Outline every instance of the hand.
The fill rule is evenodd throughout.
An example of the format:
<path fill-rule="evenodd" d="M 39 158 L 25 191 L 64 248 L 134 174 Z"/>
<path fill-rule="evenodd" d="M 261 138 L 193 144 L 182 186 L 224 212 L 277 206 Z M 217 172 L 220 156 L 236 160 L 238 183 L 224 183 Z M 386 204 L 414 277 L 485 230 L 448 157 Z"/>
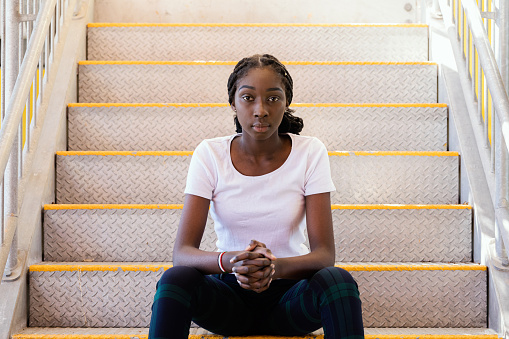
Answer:
<path fill-rule="evenodd" d="M 276 257 L 272 254 L 271 250 L 267 248 L 265 244 L 260 242 L 256 240 L 251 240 L 250 244 L 246 247 L 245 251 L 253 251 L 257 253 L 263 254 L 265 257 L 270 259 L 271 260 L 276 260 Z"/>
<path fill-rule="evenodd" d="M 275 265 L 272 261 L 277 259 L 270 250 L 266 248 L 266 245 L 253 239 L 250 244 L 246 247 L 246 252 L 241 252 L 229 261 L 235 265 L 232 270 L 235 274 L 239 285 L 243 288 L 252 290 L 259 293 L 267 289 L 272 281 L 272 277 L 275 272 Z"/>

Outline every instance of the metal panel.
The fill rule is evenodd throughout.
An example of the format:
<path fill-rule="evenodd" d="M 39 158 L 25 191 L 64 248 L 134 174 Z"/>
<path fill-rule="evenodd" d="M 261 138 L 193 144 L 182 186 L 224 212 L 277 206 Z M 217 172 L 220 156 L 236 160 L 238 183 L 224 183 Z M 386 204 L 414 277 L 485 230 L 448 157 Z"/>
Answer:
<path fill-rule="evenodd" d="M 418 270 L 408 271 L 403 270 L 387 271 L 356 271 L 352 273 L 359 285 L 363 307 L 364 326 L 369 327 L 486 327 L 486 272 L 474 270 Z M 120 269 L 116 271 L 31 272 L 29 285 L 31 298 L 29 326 L 92 327 L 147 327 L 149 323 L 150 309 L 155 291 L 155 285 L 163 271 L 125 271 Z"/>
<path fill-rule="evenodd" d="M 120 151 L 143 150 L 194 150 L 201 140 L 235 133 L 235 127 L 233 123 L 233 113 L 229 107 L 191 107 L 157 106 L 140 106 L 131 106 L 69 107 L 69 150 L 75 151 L 98 150 Z M 304 119 L 304 129 L 302 135 L 318 136 L 329 150 L 406 151 L 447 151 L 447 107 L 363 106 L 365 107 L 340 106 L 338 107 L 295 107 L 295 115 Z"/>
<path fill-rule="evenodd" d="M 181 209 L 91 209 L 70 210 L 45 210 L 44 215 L 44 257 L 46 261 L 92 261 L 96 262 L 107 261 L 141 261 L 145 262 L 156 261 L 172 261 L 172 253 L 181 214 Z M 204 250 L 215 251 L 216 234 L 213 229 L 213 220 L 209 217 L 200 248 Z"/>
<path fill-rule="evenodd" d="M 166 102 L 227 102 L 228 97 L 226 87 L 228 77 L 233 69 L 234 65 L 217 65 L 199 64 L 195 65 L 147 64 L 85 64 L 79 66 L 79 102 L 161 103 Z M 294 80 L 294 102 L 305 102 L 316 103 L 320 102 L 371 103 L 433 103 L 437 101 L 437 66 L 433 64 L 362 64 L 310 65 L 289 65 L 288 69 Z"/>
<path fill-rule="evenodd" d="M 88 60 L 151 60 L 155 61 L 168 60 L 223 60 L 236 61 L 248 56 L 260 53 L 272 54 L 281 60 L 293 61 L 304 60 L 331 61 L 428 61 L 428 26 L 385 26 L 363 25 L 309 26 L 255 25 L 248 26 L 188 25 L 179 26 L 146 25 L 144 26 L 124 26 L 88 27 Z"/>
<path fill-rule="evenodd" d="M 96 203 L 135 204 L 182 203 L 188 166 L 191 156 L 143 155 L 70 155 L 57 157 L 57 204 L 75 203 L 92 204 Z M 352 152 L 350 156 L 330 156 L 331 171 L 337 190 L 331 194 L 333 203 L 348 204 L 458 204 L 458 156 L 440 156 L 356 155 Z"/>
<path fill-rule="evenodd" d="M 458 157 L 444 156 L 386 155 L 382 156 L 372 155 L 360 155 L 350 152 L 350 156 L 330 156 L 331 174 L 337 190 L 331 194 L 332 203 L 345 204 L 457 204 L 459 197 L 459 170 Z"/>
<path fill-rule="evenodd" d="M 76 336 L 75 339 L 85 339 L 94 336 L 106 336 L 102 339 L 114 339 L 120 335 L 125 335 L 135 339 L 146 339 L 148 335 L 148 328 L 51 328 L 29 327 L 13 335 L 12 339 L 50 339 L 49 336 Z M 437 336 L 436 339 L 440 339 L 445 335 L 454 336 L 458 339 L 467 339 L 471 336 L 482 336 L 474 339 L 497 339 L 498 337 L 495 331 L 484 328 L 365 328 L 365 334 L 377 336 L 380 335 L 387 335 L 395 337 L 398 336 L 416 336 L 408 339 L 417 339 L 425 335 Z M 190 328 L 190 335 L 214 335 L 213 333 L 201 328 Z M 312 335 L 323 335 L 323 328 L 312 333 Z M 307 336 L 303 337 L 293 337 L 296 338 L 304 338 L 309 339 L 310 337 Z M 267 339 L 275 337 L 266 336 Z"/>
<path fill-rule="evenodd" d="M 332 209 L 336 247 L 336 261 L 436 261 L 467 262 L 471 260 L 471 211 L 467 209 L 443 209 L 438 207 L 433 209 Z M 44 259 L 50 261 L 171 261 L 174 241 L 181 213 L 181 209 L 66 209 L 64 210 L 46 210 L 44 214 Z M 216 238 L 213 228 L 213 221 L 209 219 L 201 247 L 205 250 L 214 251 Z"/>

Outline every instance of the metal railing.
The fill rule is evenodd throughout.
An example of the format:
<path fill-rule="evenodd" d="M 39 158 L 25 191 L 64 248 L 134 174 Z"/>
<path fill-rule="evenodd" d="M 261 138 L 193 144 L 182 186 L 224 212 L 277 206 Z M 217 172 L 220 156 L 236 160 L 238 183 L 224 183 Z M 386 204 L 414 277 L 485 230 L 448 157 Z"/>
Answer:
<path fill-rule="evenodd" d="M 1 23 L 1 54 L 2 80 L 0 146 L 0 172 L 1 176 L 0 205 L 0 277 L 11 275 L 17 263 L 17 228 L 19 181 L 23 177 L 25 158 L 31 147 L 31 135 L 37 123 L 37 119 L 50 74 L 52 70 L 55 47 L 58 41 L 70 0 L 0 0 L 2 8 Z"/>
<path fill-rule="evenodd" d="M 481 156 L 486 177 L 488 181 L 495 210 L 496 221 L 495 230 L 496 254 L 504 265 L 509 265 L 507 258 L 507 248 L 509 248 L 509 168 L 508 164 L 509 152 L 509 100 L 504 84 L 509 74 L 508 70 L 507 9 L 506 1 L 500 1 L 500 5 L 496 12 L 491 0 L 440 0 L 440 5 L 444 21 L 447 26 L 449 35 L 457 63 L 463 90 L 478 143 L 482 152 Z M 494 51 L 499 51 L 499 66 Z M 494 34 L 497 28 L 498 34 Z"/>

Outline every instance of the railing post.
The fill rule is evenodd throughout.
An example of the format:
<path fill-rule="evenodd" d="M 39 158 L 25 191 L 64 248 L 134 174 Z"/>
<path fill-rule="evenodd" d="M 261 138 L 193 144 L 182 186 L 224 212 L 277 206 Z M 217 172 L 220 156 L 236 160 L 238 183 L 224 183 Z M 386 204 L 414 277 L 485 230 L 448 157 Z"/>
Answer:
<path fill-rule="evenodd" d="M 501 74 L 507 93 L 509 82 L 509 17 L 509 3 L 504 0 L 499 1 L 499 9 L 497 15 L 499 30 L 499 58 L 498 62 L 500 69 Z"/>
<path fill-rule="evenodd" d="M 20 30 L 19 13 L 20 0 L 7 0 L 5 6 L 5 36 L 6 42 L 5 67 L 1 67 L 5 73 L 5 99 L 7 103 L 10 100 L 19 71 L 19 36 Z M 18 213 L 18 153 L 17 146 L 19 142 L 15 141 L 4 176 L 4 215 L 17 217 Z M 17 231 L 15 232 L 8 260 L 5 269 L 5 275 L 10 276 L 17 263 Z M 10 219 L 4 216 L 4 220 Z M 16 140 L 21 136 L 17 135 Z M 7 116 L 11 112 L 6 112 Z"/>
<path fill-rule="evenodd" d="M 508 152 L 505 146 L 505 139 L 501 132 L 500 123 L 497 116 L 494 113 L 495 127 L 492 136 L 492 142 L 496 144 L 495 150 L 496 152 L 495 180 L 496 184 L 496 203 L 495 210 L 497 214 L 500 209 L 508 207 L 508 188 L 507 186 L 509 182 L 508 167 Z M 500 218 L 495 218 L 495 245 L 496 255 L 505 267 L 509 264 L 509 262 L 503 237 L 501 230 L 503 226 L 499 222 Z"/>

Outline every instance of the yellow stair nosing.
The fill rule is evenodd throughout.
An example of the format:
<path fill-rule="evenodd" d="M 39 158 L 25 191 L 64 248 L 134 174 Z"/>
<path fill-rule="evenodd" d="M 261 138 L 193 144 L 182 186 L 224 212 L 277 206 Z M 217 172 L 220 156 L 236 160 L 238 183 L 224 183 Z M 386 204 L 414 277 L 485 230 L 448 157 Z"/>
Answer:
<path fill-rule="evenodd" d="M 427 24 L 382 24 L 367 24 L 363 23 L 353 24 L 323 24 L 301 23 L 89 23 L 86 27 L 403 27 L 401 28 L 417 27 L 428 28 Z"/>
<path fill-rule="evenodd" d="M 62 156 L 189 156 L 193 154 L 193 151 L 57 151 L 55 155 Z M 440 156 L 457 157 L 460 153 L 451 151 L 329 151 L 328 156 Z"/>
<path fill-rule="evenodd" d="M 460 263 L 456 264 L 446 263 L 383 263 L 354 263 L 348 264 L 340 263 L 336 263 L 335 267 L 339 267 L 351 272 L 354 271 L 486 271 L 487 267 L 483 265 L 471 263 Z M 52 263 L 34 264 L 29 267 L 29 272 L 77 271 L 116 271 L 120 270 L 125 271 L 159 271 L 161 268 L 165 270 L 173 266 L 171 263 L 162 263 L 158 264 L 152 263 L 83 263 L 75 262 L 77 263 Z"/>
<path fill-rule="evenodd" d="M 79 210 L 98 209 L 102 210 L 107 209 L 183 209 L 183 204 L 44 204 L 44 210 Z M 382 210 L 385 209 L 389 210 L 396 209 L 438 209 L 472 209 L 471 205 L 416 205 L 394 204 L 375 204 L 371 205 L 365 204 L 331 204 L 331 210 L 363 210 L 361 209 L 369 210 L 378 209 Z"/>
<path fill-rule="evenodd" d="M 141 61 L 119 60 L 85 60 L 79 61 L 79 65 L 220 65 L 235 66 L 238 61 L 215 61 L 211 60 L 195 61 Z M 280 61 L 286 65 L 302 65 L 306 66 L 311 65 L 331 65 L 335 66 L 342 65 L 422 65 L 437 66 L 436 62 L 427 61 L 415 62 L 379 62 L 363 61 L 359 62 L 337 61 Z"/>
<path fill-rule="evenodd" d="M 191 151 L 57 151 L 55 155 L 64 156 L 85 156 L 90 155 L 97 156 L 189 156 L 194 153 Z"/>
<path fill-rule="evenodd" d="M 231 106 L 227 103 L 70 103 L 67 107 L 226 107 Z M 298 108 L 301 107 L 419 107 L 442 108 L 447 107 L 447 104 L 441 103 L 294 103 L 289 106 Z"/>
<path fill-rule="evenodd" d="M 98 334 L 94 335 L 86 334 L 16 334 L 11 336 L 14 339 L 130 339 L 134 337 L 141 339 L 147 339 L 149 334 Z M 366 334 L 364 339 L 499 339 L 498 335 L 494 334 L 474 335 L 463 334 L 451 335 L 414 334 L 412 335 L 399 335 L 395 334 L 385 335 Z M 247 336 L 249 337 L 236 336 L 233 338 L 238 339 L 298 339 L 323 338 L 323 335 L 313 336 L 305 335 L 307 336 L 293 336 L 289 337 L 281 336 Z M 191 334 L 188 339 L 222 339 L 225 337 L 212 334 L 200 334 L 202 335 Z"/>

